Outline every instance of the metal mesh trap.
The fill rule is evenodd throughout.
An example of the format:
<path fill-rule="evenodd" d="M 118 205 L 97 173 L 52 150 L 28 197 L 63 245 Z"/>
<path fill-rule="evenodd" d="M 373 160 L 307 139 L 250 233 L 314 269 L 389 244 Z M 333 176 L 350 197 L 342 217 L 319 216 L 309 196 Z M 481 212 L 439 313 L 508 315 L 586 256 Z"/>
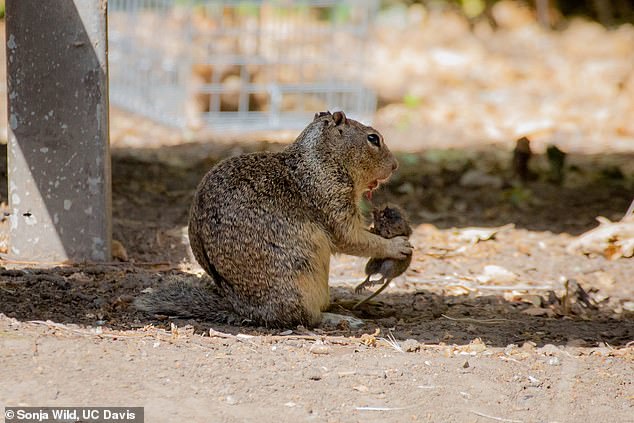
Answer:
<path fill-rule="evenodd" d="M 375 110 L 375 94 L 363 83 L 367 33 L 378 6 L 378 0 L 248 1 L 180 0 L 109 0 L 109 50 L 110 94 L 113 104 L 173 126 L 240 131 L 301 128 L 317 111 L 342 109 L 351 117 L 368 121 Z"/>

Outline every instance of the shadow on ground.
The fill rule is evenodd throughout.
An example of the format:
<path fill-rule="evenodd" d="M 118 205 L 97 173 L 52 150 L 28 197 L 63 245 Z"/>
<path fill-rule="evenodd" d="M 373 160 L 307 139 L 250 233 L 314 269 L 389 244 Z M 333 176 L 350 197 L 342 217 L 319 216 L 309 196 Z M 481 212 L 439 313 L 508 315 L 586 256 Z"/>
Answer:
<path fill-rule="evenodd" d="M 403 294 L 388 293 L 375 302 L 353 313 L 349 308 L 360 297 L 353 294 L 351 289 L 336 287 L 332 291 L 333 304 L 330 311 L 364 318 L 366 325 L 359 329 L 320 328 L 316 332 L 329 335 L 359 336 L 364 333 L 371 333 L 378 327 L 385 335 L 392 327 L 394 336 L 401 340 L 410 338 L 427 343 L 467 344 L 478 336 L 488 345 L 500 347 L 531 341 L 539 345 L 549 344 L 566 345 L 572 341 L 578 346 L 595 346 L 602 342 L 615 346 L 623 346 L 634 338 L 634 316 L 613 319 L 609 310 L 589 310 L 584 318 L 576 317 L 550 318 L 527 315 L 521 311 L 530 306 L 520 302 L 509 302 L 500 296 L 445 296 L 425 291 Z M 19 320 L 50 320 L 61 323 L 92 326 L 105 325 L 114 329 L 135 329 L 150 324 L 169 330 L 171 322 L 179 326 L 192 325 L 198 333 L 206 333 L 210 328 L 231 333 L 272 334 L 280 332 L 272 329 L 245 326 L 239 327 L 209 322 L 181 319 L 170 319 L 142 314 L 134 309 L 131 301 L 145 288 L 158 286 L 178 279 L 199 283 L 198 277 L 175 270 L 164 269 L 144 270 L 128 266 L 93 266 L 44 269 L 1 270 L 0 299 L 1 313 Z"/>

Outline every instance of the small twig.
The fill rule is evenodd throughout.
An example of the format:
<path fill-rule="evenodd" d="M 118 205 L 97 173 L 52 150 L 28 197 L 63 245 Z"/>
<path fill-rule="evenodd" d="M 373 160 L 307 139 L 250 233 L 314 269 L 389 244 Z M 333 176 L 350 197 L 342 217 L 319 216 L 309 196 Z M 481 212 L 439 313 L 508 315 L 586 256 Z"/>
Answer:
<path fill-rule="evenodd" d="M 634 198 L 631 203 L 626 212 L 621 220 L 622 222 L 632 214 L 634 214 Z"/>
<path fill-rule="evenodd" d="M 355 410 L 360 411 L 393 411 L 406 410 L 411 409 L 417 407 L 416 405 L 411 405 L 413 406 L 401 407 L 374 407 L 370 406 L 364 407 L 355 407 Z"/>
<path fill-rule="evenodd" d="M 216 330 L 212 328 L 210 328 L 209 331 L 209 335 L 210 337 L 227 338 L 235 338 L 236 336 L 232 334 L 224 333 Z"/>
<path fill-rule="evenodd" d="M 404 351 L 392 333 L 390 332 L 387 336 L 387 338 L 381 338 L 379 339 L 385 342 L 390 346 L 397 351 L 401 353 L 404 353 Z"/>
<path fill-rule="evenodd" d="M 455 318 L 441 313 L 441 316 L 449 320 L 456 321 L 472 323 L 485 324 L 495 324 L 505 322 L 518 322 L 517 320 L 513 320 L 501 318 L 485 319 L 480 320 L 471 318 Z"/>
<path fill-rule="evenodd" d="M 15 291 L 10 290 L 1 286 L 0 285 L 0 290 L 1 290 L 13 295 L 15 294 Z"/>
<path fill-rule="evenodd" d="M 512 423 L 523 423 L 523 421 L 519 420 L 512 419 L 508 419 L 492 416 L 472 410 L 472 413 L 482 417 L 487 418 L 498 421 Z"/>

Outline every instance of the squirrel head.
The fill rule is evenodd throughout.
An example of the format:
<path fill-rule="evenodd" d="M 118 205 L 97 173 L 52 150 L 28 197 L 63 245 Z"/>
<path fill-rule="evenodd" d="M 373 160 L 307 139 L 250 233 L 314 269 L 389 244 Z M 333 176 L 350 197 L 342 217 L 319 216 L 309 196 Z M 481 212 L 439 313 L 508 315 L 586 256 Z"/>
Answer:
<path fill-rule="evenodd" d="M 373 213 L 373 232 L 385 238 L 392 238 L 398 236 L 405 236 L 409 237 L 412 233 L 412 230 L 403 211 L 399 207 L 392 205 L 387 205 L 382 208 L 374 208 Z"/>
<path fill-rule="evenodd" d="M 334 159 L 337 165 L 344 168 L 354 182 L 356 195 L 357 193 L 359 198 L 364 191 L 370 193 L 389 178 L 398 166 L 398 162 L 386 145 L 382 136 L 376 129 L 347 118 L 343 111 L 331 112 L 321 112 L 316 114 L 314 119 L 307 129 L 314 127 L 315 131 L 308 132 L 319 136 L 313 138 L 315 150 L 324 158 L 328 157 Z"/>

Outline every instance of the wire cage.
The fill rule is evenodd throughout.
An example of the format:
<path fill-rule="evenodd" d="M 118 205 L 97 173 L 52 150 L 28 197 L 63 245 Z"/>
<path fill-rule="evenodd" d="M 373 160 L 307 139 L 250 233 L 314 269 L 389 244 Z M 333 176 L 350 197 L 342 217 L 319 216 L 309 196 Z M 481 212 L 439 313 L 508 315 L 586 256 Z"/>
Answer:
<path fill-rule="evenodd" d="M 316 111 L 341 109 L 354 118 L 369 121 L 376 107 L 376 97 L 364 82 L 364 72 L 368 30 L 378 8 L 378 0 L 265 0 L 257 1 L 173 0 L 109 0 L 109 58 L 110 96 L 113 104 L 172 126 L 199 129 L 243 131 L 302 128 Z"/>

